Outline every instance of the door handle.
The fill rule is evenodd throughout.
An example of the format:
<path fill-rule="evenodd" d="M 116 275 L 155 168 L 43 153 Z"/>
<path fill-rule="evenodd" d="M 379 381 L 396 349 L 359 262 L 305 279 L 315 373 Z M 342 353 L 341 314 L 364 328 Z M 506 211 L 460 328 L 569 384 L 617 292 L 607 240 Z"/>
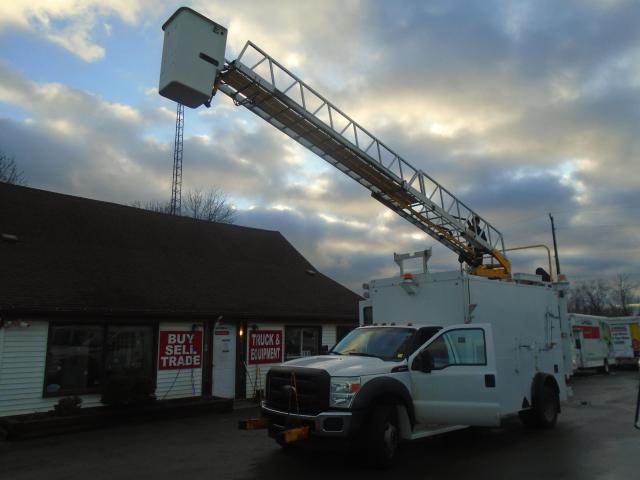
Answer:
<path fill-rule="evenodd" d="M 495 375 L 493 374 L 485 374 L 484 378 L 485 382 L 485 387 L 490 388 L 495 388 Z"/>

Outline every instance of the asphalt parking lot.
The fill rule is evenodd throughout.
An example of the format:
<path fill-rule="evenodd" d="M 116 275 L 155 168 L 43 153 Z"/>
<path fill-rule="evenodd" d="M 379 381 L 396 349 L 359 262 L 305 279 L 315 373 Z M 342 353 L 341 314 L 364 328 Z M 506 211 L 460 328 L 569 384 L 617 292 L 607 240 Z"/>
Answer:
<path fill-rule="evenodd" d="M 629 480 L 640 477 L 640 431 L 632 428 L 639 377 L 638 372 L 622 371 L 608 375 L 583 375 L 573 381 L 574 396 L 564 407 L 555 430 L 541 431 L 524 429 L 516 419 L 499 429 L 482 430 L 470 429 L 424 440 L 407 445 L 392 472 L 370 470 L 347 451 L 328 447 L 303 448 L 292 453 L 284 452 L 261 431 L 248 432 L 236 430 L 238 420 L 252 415 L 252 409 L 237 410 L 231 413 L 121 425 L 106 429 L 18 441 L 0 441 L 0 479 L 145 479 L 297 479 L 358 478 L 511 479 L 586 479 Z"/>

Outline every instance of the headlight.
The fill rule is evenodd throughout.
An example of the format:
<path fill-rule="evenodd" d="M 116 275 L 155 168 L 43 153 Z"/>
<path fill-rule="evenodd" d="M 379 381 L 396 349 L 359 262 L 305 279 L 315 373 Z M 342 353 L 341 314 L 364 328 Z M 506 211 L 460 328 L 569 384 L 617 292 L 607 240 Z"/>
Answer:
<path fill-rule="evenodd" d="M 330 392 L 330 407 L 349 408 L 355 395 L 359 391 L 361 383 L 360 377 L 331 377 Z"/>

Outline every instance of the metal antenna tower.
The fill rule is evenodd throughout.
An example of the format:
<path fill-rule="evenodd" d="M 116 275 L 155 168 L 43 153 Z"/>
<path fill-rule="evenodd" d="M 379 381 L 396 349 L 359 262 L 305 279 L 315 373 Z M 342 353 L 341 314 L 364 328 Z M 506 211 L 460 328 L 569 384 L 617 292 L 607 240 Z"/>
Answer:
<path fill-rule="evenodd" d="M 173 162 L 172 189 L 170 207 L 170 215 L 180 215 L 181 209 L 181 197 L 182 175 L 183 142 L 184 120 L 184 106 L 178 102 L 177 107 L 175 133 L 174 145 Z"/>

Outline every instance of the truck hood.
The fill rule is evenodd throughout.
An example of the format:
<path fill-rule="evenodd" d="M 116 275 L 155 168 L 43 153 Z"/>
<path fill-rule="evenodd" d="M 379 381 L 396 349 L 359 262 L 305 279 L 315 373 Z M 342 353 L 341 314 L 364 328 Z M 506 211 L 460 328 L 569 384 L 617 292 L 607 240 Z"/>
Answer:
<path fill-rule="evenodd" d="M 379 358 L 349 355 L 322 355 L 302 358 L 285 362 L 283 366 L 291 366 L 322 369 L 328 372 L 330 376 L 353 376 L 374 375 L 378 374 L 389 373 L 391 369 L 402 364 L 401 362 L 397 362 L 385 361 Z"/>

